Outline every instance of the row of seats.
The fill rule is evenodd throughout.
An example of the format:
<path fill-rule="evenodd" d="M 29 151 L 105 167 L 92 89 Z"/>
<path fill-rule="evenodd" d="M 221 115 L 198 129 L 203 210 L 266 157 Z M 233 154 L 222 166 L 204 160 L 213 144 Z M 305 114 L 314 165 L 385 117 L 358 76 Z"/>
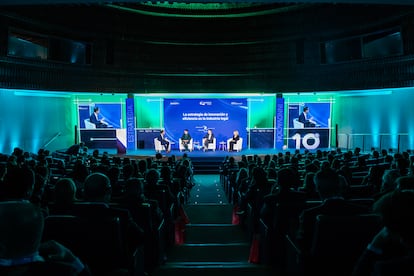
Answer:
<path fill-rule="evenodd" d="M 294 201 L 282 203 L 272 206 L 273 218 L 270 222 L 263 220 L 255 205 L 260 199 L 252 198 L 243 212 L 238 212 L 240 219 L 240 224 L 252 240 L 252 245 L 256 240 L 259 244 L 259 262 L 266 265 L 272 265 L 282 273 L 291 273 L 291 275 L 350 275 L 355 264 L 360 255 L 374 236 L 383 226 L 380 215 L 369 212 L 374 202 L 374 197 L 362 197 L 356 192 L 346 200 L 351 204 L 366 207 L 367 212 L 355 215 L 318 215 L 316 218 L 314 234 L 311 243 L 311 250 L 305 252 L 296 237 L 298 231 L 300 214 L 305 210 L 321 205 L 324 201 L 316 199 L 307 199 L 304 205 Z M 235 183 L 239 170 L 238 166 L 230 166 L 222 169 L 220 175 L 220 181 L 230 202 L 239 207 L 243 204 L 244 196 L 243 192 L 237 190 Z M 268 186 L 277 187 L 277 180 L 267 178 Z M 261 197 L 259 190 L 256 194 Z"/>

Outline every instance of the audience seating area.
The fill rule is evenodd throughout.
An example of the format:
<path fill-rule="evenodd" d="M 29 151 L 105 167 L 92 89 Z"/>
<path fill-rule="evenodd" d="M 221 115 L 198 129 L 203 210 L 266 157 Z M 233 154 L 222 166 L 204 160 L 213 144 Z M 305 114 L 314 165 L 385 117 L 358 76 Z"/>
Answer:
<path fill-rule="evenodd" d="M 399 190 L 414 190 L 413 171 L 414 158 L 407 152 L 391 154 L 384 152 L 361 153 L 358 148 L 353 151 L 336 150 L 309 152 L 283 152 L 273 155 L 254 155 L 226 156 L 219 169 L 220 181 L 229 203 L 233 205 L 235 221 L 248 234 L 252 247 L 250 256 L 246 256 L 251 262 L 271 266 L 284 275 L 351 275 L 359 257 L 384 224 L 381 216 L 373 211 L 373 207 L 384 194 Z M 81 144 L 76 152 L 50 152 L 41 149 L 35 154 L 16 148 L 12 154 L 0 154 L 0 220 L 3 219 L 1 202 L 30 202 L 41 209 L 44 217 L 44 227 L 41 237 L 41 242 L 56 241 L 71 251 L 85 266 L 90 275 L 150 275 L 153 270 L 168 261 L 166 251 L 177 243 L 175 230 L 182 219 L 182 211 L 190 196 L 194 169 L 190 158 L 185 153 L 178 158 L 173 155 L 167 158 L 158 156 L 136 159 L 107 155 L 96 150 L 91 153 Z M 3 226 L 7 228 L 8 223 L 1 221 Z"/>
<path fill-rule="evenodd" d="M 397 189 L 398 177 L 408 177 L 409 189 L 414 189 L 413 165 L 414 157 L 406 152 L 393 154 L 382 152 L 361 153 L 359 147 L 352 151 L 335 150 L 329 151 L 282 153 L 274 155 L 259 156 L 255 155 L 236 157 L 226 157 L 220 171 L 220 180 L 228 199 L 232 203 L 240 225 L 248 234 L 251 240 L 252 249 L 250 258 L 259 264 L 272 266 L 284 275 L 352 275 L 359 258 L 374 237 L 384 226 L 379 214 L 373 212 L 372 206 L 384 194 Z M 315 187 L 315 174 L 324 170 L 333 171 L 338 177 L 338 191 L 334 196 L 322 197 Z M 305 217 L 310 213 L 314 213 L 314 224 L 312 232 L 301 236 L 301 232 L 310 221 Z M 285 171 L 286 167 L 293 172 L 286 183 Z M 260 243 L 257 252 L 253 249 L 256 243 Z M 327 206 L 329 201 L 332 206 Z"/>
<path fill-rule="evenodd" d="M 67 248 L 85 264 L 92 275 L 148 275 L 158 266 L 166 262 L 166 250 L 175 244 L 174 233 L 176 223 L 181 220 L 179 211 L 187 201 L 192 184 L 192 162 L 185 154 L 178 159 L 174 157 L 159 159 L 150 157 L 142 159 L 121 158 L 96 151 L 89 155 L 86 151 L 74 155 L 61 152 L 40 151 L 35 154 L 24 153 L 20 148 L 11 155 L 0 154 L 1 169 L 0 196 L 1 202 L 20 200 L 28 200 L 41 208 L 44 215 L 44 230 L 41 238 L 42 242 L 53 240 Z M 33 171 L 33 179 L 24 179 L 29 182 L 33 181 L 33 190 L 21 181 L 26 169 Z M 108 180 L 108 185 L 102 187 L 98 181 L 90 182 L 87 177 L 98 174 Z M 28 190 L 19 194 L 24 189 Z"/>

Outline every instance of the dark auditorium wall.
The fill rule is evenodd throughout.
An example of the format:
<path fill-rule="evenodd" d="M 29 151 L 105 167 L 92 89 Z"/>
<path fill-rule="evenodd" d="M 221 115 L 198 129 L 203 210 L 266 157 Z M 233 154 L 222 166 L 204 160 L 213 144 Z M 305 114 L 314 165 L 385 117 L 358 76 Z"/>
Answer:
<path fill-rule="evenodd" d="M 11 153 L 14 147 L 19 147 L 30 152 L 37 152 L 41 147 L 53 151 L 57 149 L 63 149 L 74 143 L 74 118 L 72 97 L 61 94 L 56 95 L 39 92 L 35 94 L 24 91 L 17 91 L 0 89 L 0 153 Z"/>
<path fill-rule="evenodd" d="M 399 144 L 401 150 L 414 149 L 414 111 L 412 104 L 414 101 L 414 88 L 405 88 L 403 89 L 387 89 L 369 92 L 359 91 L 361 95 L 351 96 L 341 96 L 347 92 L 339 93 L 334 105 L 334 120 L 338 125 L 339 133 L 350 135 L 349 147 L 361 146 L 362 142 L 362 136 L 358 135 L 352 136 L 352 134 L 365 134 L 365 150 L 369 151 L 371 147 L 388 149 L 390 148 L 397 149 Z M 340 140 L 344 146 L 346 137 L 342 136 Z"/>

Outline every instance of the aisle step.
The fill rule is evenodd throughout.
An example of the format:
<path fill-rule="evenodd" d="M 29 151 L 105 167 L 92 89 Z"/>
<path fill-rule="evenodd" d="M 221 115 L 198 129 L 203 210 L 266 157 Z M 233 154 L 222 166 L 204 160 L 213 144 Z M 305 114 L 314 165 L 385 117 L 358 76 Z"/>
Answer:
<path fill-rule="evenodd" d="M 260 265 L 248 263 L 249 262 L 177 262 L 173 263 L 169 263 L 162 267 L 157 270 L 154 274 L 154 276 L 200 276 L 250 276 L 252 275 L 257 276 L 268 276 L 275 275 L 268 267 Z"/>
<path fill-rule="evenodd" d="M 214 244 L 185 244 L 172 248 L 168 255 L 169 255 L 168 262 L 232 262 L 244 260 L 248 260 L 250 248 L 250 243 L 232 243 L 222 244 L 216 243 Z"/>
<path fill-rule="evenodd" d="M 228 204 L 190 204 L 185 207 L 185 210 L 192 224 L 232 224 L 231 218 L 233 206 Z"/>
<path fill-rule="evenodd" d="M 186 243 L 194 244 L 199 243 L 221 243 L 225 244 L 230 243 L 239 243 L 247 241 L 247 234 L 241 229 L 239 225 L 225 224 L 190 224 L 186 226 L 185 239 Z"/>

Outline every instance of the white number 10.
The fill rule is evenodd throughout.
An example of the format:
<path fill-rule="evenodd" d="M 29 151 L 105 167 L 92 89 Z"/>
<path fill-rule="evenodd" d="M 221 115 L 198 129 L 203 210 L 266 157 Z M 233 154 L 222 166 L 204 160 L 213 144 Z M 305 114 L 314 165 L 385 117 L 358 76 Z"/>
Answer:
<path fill-rule="evenodd" d="M 291 139 L 295 140 L 296 144 L 296 146 L 295 144 L 296 149 L 300 149 L 301 143 L 301 139 L 304 148 L 312 150 L 318 148 L 320 144 L 320 142 L 319 133 L 308 133 L 302 137 L 301 136 L 299 133 L 297 133 L 291 137 L 293 138 Z M 314 140 L 314 142 L 313 144 L 309 144 L 308 141 L 309 139 Z"/>

